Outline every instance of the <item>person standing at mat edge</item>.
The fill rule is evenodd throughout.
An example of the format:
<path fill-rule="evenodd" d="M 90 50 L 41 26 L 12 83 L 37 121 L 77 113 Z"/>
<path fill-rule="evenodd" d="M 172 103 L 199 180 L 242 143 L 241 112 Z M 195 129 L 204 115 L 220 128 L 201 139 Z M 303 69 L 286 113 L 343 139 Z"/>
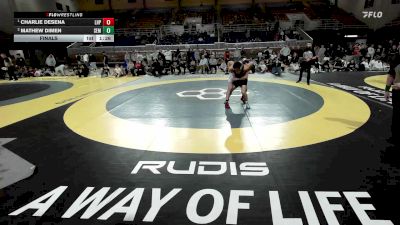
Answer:
<path fill-rule="evenodd" d="M 297 83 L 301 82 L 303 73 L 305 70 L 307 73 L 307 84 L 310 85 L 311 67 L 314 62 L 314 59 L 316 59 L 312 50 L 311 45 L 312 44 L 308 43 L 306 48 L 303 54 L 303 58 L 301 63 L 300 64 L 300 73 L 299 80 L 295 83 Z"/>
<path fill-rule="evenodd" d="M 228 70 L 230 73 L 228 81 L 228 86 L 226 94 L 225 108 L 230 110 L 229 100 L 232 93 L 236 88 L 240 86 L 242 95 L 241 100 L 248 110 L 250 107 L 248 103 L 247 88 L 248 78 L 250 71 L 253 66 L 253 64 L 249 63 L 244 65 L 243 63 L 236 61 L 238 62 L 229 61 L 228 64 Z"/>
<path fill-rule="evenodd" d="M 391 66 L 387 80 L 385 90 L 385 99 L 389 101 L 390 95 L 390 89 L 392 86 L 392 101 L 393 111 L 391 128 L 392 136 L 386 140 L 395 146 L 399 146 L 400 140 L 400 134 L 399 130 L 400 130 L 399 124 L 400 120 L 399 121 L 400 115 L 400 66 L 399 57 L 397 57 L 391 64 Z"/>
<path fill-rule="evenodd" d="M 103 66 L 101 74 L 101 76 L 102 78 L 105 73 L 107 77 L 108 77 L 110 70 L 108 66 L 109 60 L 109 59 L 106 53 L 104 51 L 102 52 L 103 58 Z"/>
<path fill-rule="evenodd" d="M 1 53 L 0 56 L 3 61 L 5 67 L 0 69 L 4 69 L 6 70 L 9 76 L 9 80 L 12 81 L 17 81 L 18 79 L 15 73 L 15 67 L 13 63 L 11 58 L 9 57 L 7 57 L 7 55 L 3 53 Z"/>

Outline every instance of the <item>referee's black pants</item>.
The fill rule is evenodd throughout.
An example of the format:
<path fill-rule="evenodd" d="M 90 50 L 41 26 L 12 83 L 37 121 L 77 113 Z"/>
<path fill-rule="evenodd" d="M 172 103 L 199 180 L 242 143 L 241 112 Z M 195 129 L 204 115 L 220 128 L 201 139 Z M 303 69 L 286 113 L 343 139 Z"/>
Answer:
<path fill-rule="evenodd" d="M 393 90 L 392 93 L 392 104 L 393 108 L 392 123 L 391 128 L 392 134 L 392 138 L 399 143 L 400 139 L 399 125 L 400 121 L 399 119 L 400 117 L 400 90 Z"/>
<path fill-rule="evenodd" d="M 301 64 L 300 73 L 299 79 L 298 81 L 299 83 L 302 79 L 303 73 L 305 70 L 307 73 L 307 81 L 308 85 L 310 83 L 311 71 L 311 61 L 309 62 L 304 62 Z"/>

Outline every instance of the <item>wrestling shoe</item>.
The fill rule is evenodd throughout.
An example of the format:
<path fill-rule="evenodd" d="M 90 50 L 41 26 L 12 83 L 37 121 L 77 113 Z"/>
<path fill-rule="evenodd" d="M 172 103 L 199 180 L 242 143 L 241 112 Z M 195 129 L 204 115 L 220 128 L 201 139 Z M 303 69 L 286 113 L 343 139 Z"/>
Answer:
<path fill-rule="evenodd" d="M 250 109 L 250 106 L 248 102 L 249 101 L 245 102 L 245 105 L 246 109 Z"/>
<path fill-rule="evenodd" d="M 243 104 L 246 104 L 246 101 L 245 101 L 243 96 L 242 95 L 241 100 Z"/>
<path fill-rule="evenodd" d="M 225 109 L 230 109 L 230 106 L 228 101 L 225 101 L 224 106 L 225 104 Z"/>

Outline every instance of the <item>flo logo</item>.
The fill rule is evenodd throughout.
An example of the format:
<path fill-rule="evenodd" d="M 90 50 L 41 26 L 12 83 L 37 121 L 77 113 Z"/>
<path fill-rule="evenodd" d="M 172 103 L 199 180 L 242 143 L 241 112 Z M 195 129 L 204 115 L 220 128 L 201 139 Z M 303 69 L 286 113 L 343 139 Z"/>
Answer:
<path fill-rule="evenodd" d="M 221 88 L 204 88 L 206 89 L 198 90 L 189 90 L 176 93 L 179 97 L 182 97 L 187 98 L 185 97 L 193 98 L 197 98 L 201 100 L 215 100 L 224 99 L 226 95 L 226 90 L 225 90 Z M 234 90 L 234 91 L 231 96 L 236 96 L 240 97 L 241 95 L 241 91 L 239 90 Z"/>
<path fill-rule="evenodd" d="M 382 18 L 383 14 L 383 12 L 381 11 L 364 11 L 362 12 L 363 14 L 363 18 Z"/>

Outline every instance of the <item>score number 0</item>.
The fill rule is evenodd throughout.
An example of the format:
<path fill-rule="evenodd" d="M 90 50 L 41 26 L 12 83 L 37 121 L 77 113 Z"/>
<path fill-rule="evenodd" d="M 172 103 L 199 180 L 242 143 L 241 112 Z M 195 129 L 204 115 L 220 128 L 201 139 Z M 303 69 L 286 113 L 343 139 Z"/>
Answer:
<path fill-rule="evenodd" d="M 114 26 L 114 18 L 103 18 L 103 26 Z"/>

